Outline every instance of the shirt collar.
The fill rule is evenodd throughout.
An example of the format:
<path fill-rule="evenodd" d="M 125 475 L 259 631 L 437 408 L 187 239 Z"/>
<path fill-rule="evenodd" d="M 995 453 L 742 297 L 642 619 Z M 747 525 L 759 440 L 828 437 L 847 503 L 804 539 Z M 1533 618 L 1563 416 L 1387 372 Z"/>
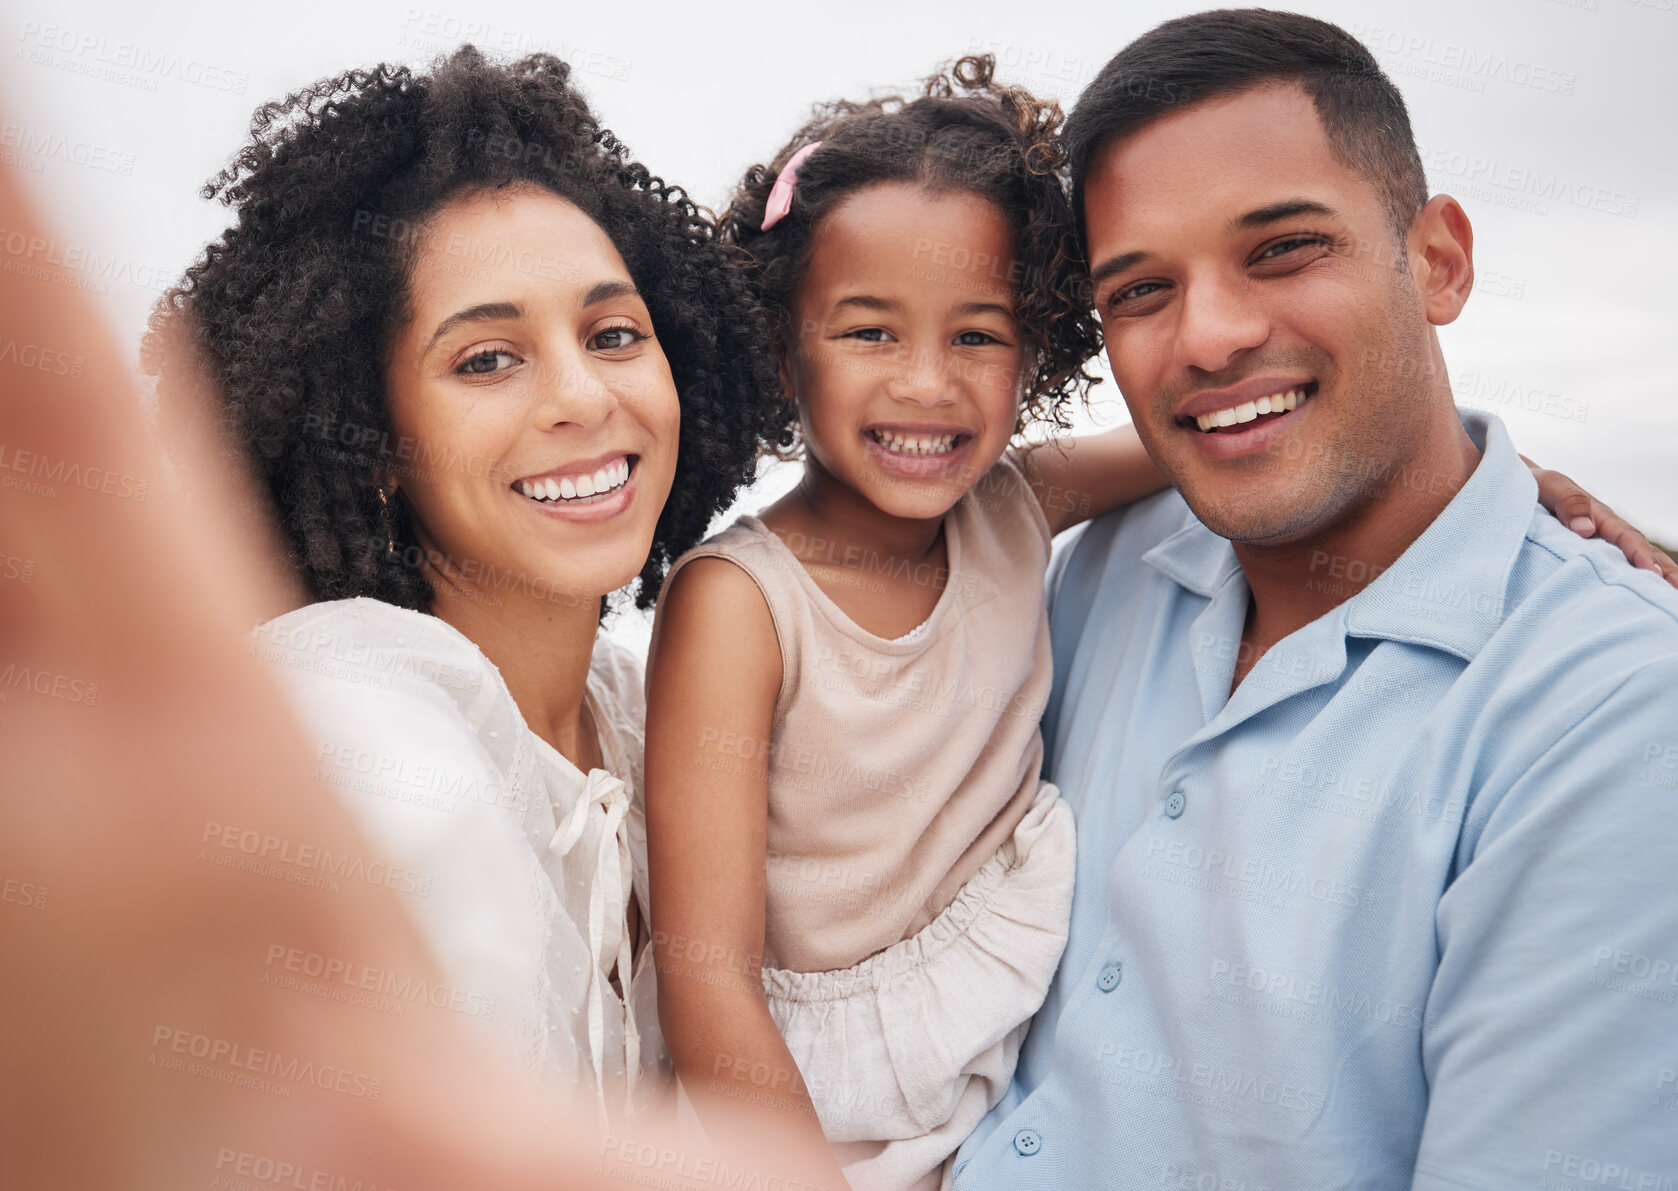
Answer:
<path fill-rule="evenodd" d="M 1211 531 L 1191 512 L 1187 523 L 1183 528 L 1155 545 L 1142 555 L 1142 561 L 1181 586 L 1203 597 L 1211 598 L 1231 574 L 1241 570 L 1230 542 Z"/>
<path fill-rule="evenodd" d="M 1532 520 L 1538 490 L 1530 472 L 1519 458 L 1501 421 L 1491 414 L 1463 412 L 1463 425 L 1484 454 L 1472 474 L 1436 519 L 1382 575 L 1341 606 L 1348 636 L 1386 638 L 1433 646 L 1470 661 L 1504 620 L 1504 599 L 1510 575 Z M 1141 560 L 1189 591 L 1210 599 L 1239 566 L 1230 543 L 1193 518 L 1185 527 L 1148 550 Z"/>
<path fill-rule="evenodd" d="M 1501 421 L 1491 414 L 1471 413 L 1463 416 L 1464 427 L 1484 454 L 1472 474 L 1437 518 L 1385 572 L 1345 605 L 1348 635 L 1402 640 L 1436 647 L 1471 661 L 1506 618 L 1505 600 L 1511 573 L 1533 520 L 1537 496 L 1536 481 L 1518 455 Z"/>

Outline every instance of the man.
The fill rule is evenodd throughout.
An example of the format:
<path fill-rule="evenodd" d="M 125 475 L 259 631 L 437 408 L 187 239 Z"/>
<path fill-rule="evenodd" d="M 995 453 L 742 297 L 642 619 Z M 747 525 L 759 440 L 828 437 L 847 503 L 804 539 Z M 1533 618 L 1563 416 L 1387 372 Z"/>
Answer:
<path fill-rule="evenodd" d="M 1456 318 L 1472 287 L 1472 231 L 1456 201 L 1428 194 L 1401 98 L 1364 48 L 1337 27 L 1303 17 L 1254 10 L 1203 14 L 1165 24 L 1119 53 L 1083 95 L 1065 133 L 1110 363 L 1145 444 L 1177 489 L 1089 525 L 1052 579 L 1056 686 L 1045 720 L 1048 768 L 1079 816 L 1079 869 L 1069 943 L 1010 1090 L 956 1157 L 956 1188 L 1135 1187 L 1192 1189 L 1670 1187 L 1678 1183 L 1678 602 L 1657 577 L 1572 534 L 1534 504 L 1534 484 L 1497 419 L 1459 419 L 1434 328 Z"/>

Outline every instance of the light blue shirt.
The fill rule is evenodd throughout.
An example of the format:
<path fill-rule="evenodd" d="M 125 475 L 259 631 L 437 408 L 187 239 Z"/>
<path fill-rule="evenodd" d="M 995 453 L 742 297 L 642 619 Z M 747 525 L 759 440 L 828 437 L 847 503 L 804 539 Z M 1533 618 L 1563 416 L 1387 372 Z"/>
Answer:
<path fill-rule="evenodd" d="M 1093 523 L 1056 563 L 1051 620 L 1057 678 L 1045 719 L 1047 769 L 1078 815 L 1078 872 L 1068 946 L 1007 1094 L 957 1154 L 958 1190 L 1121 1187 L 1168 1191 L 1313 1191 L 1324 1188 L 1602 1188 L 1669 1191 L 1678 1186 L 1678 595 L 1604 544 L 1577 538 L 1535 504 L 1536 487 L 1496 418 L 1468 422 L 1485 456 L 1446 509 L 1370 586 L 1274 646 L 1229 697 L 1249 592 L 1232 550 L 1169 492 Z M 1356 561 L 1323 557 L 1312 582 L 1344 584 Z"/>

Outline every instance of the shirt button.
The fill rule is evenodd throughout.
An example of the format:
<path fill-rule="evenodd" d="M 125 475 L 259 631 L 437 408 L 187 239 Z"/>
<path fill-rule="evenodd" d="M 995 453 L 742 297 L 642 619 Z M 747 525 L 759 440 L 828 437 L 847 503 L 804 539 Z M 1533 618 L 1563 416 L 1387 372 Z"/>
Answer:
<path fill-rule="evenodd" d="M 1021 1156 L 1031 1156 L 1038 1152 L 1041 1147 L 1042 1140 L 1039 1134 L 1031 1129 L 1021 1129 L 1014 1135 L 1013 1142 L 1014 1147 Z"/>
<path fill-rule="evenodd" d="M 1103 993 L 1108 993 L 1114 990 L 1120 983 L 1122 976 L 1122 964 L 1118 962 L 1109 962 L 1100 970 L 1097 981 L 1097 986 Z"/>
<path fill-rule="evenodd" d="M 1172 819 L 1180 818 L 1186 808 L 1186 797 L 1180 789 L 1172 792 L 1165 801 L 1164 810 L 1166 816 Z"/>

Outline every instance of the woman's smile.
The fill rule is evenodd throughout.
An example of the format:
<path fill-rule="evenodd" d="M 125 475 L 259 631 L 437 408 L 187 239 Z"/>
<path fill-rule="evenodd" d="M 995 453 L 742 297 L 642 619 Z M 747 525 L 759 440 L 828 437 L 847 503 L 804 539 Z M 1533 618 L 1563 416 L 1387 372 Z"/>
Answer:
<path fill-rule="evenodd" d="M 544 516 L 556 517 L 576 523 L 592 523 L 607 520 L 626 510 L 635 498 L 635 466 L 640 456 L 620 452 L 608 455 L 602 463 L 599 459 L 564 465 L 548 472 L 514 481 L 513 489 Z"/>

